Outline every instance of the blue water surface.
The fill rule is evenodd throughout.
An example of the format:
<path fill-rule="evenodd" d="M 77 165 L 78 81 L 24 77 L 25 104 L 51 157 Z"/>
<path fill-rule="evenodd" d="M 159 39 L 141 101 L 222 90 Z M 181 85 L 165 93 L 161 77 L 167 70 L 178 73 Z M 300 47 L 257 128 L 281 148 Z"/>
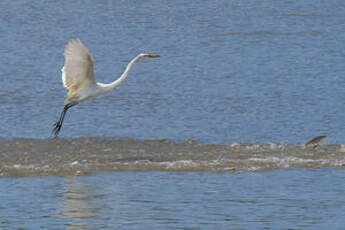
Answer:
<path fill-rule="evenodd" d="M 161 54 L 161 59 L 144 60 L 135 65 L 127 80 L 114 91 L 79 105 L 68 112 L 61 136 L 66 137 L 95 136 L 128 137 L 142 139 L 167 138 L 177 140 L 192 138 L 209 143 L 231 143 L 235 141 L 252 142 L 276 142 L 303 143 L 315 135 L 327 135 L 326 143 L 343 143 L 345 135 L 344 126 L 345 40 L 345 3 L 339 0 L 329 2 L 325 1 L 192 1 L 180 3 L 168 1 L 29 1 L 0 1 L 0 7 L 6 9 L 0 16 L 0 77 L 2 84 L 0 91 L 0 138 L 24 137 L 49 138 L 53 124 L 60 114 L 66 92 L 62 86 L 60 70 L 64 64 L 63 49 L 68 40 L 78 37 L 88 46 L 95 60 L 95 72 L 97 81 L 108 83 L 119 77 L 128 62 L 139 53 L 146 52 Z"/>
<path fill-rule="evenodd" d="M 246 172 L 226 173 L 209 173 L 133 172 L 101 173 L 90 176 L 71 178 L 48 177 L 40 178 L 0 178 L 0 229 L 149 229 L 282 229 L 343 229 L 345 210 L 344 191 L 344 169 L 302 169 L 269 171 L 257 173 Z"/>

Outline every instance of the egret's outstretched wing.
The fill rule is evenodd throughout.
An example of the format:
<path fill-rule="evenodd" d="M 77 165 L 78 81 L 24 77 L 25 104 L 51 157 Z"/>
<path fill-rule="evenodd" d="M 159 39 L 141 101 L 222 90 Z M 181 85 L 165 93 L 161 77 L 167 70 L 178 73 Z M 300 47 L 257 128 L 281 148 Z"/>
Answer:
<path fill-rule="evenodd" d="M 74 40 L 70 40 L 65 47 L 64 51 L 65 61 L 64 67 L 62 69 L 62 79 L 64 87 L 70 90 L 75 91 L 81 88 L 86 88 L 94 84 L 95 84 L 93 65 L 93 59 L 90 53 L 87 48 L 78 38 Z"/>

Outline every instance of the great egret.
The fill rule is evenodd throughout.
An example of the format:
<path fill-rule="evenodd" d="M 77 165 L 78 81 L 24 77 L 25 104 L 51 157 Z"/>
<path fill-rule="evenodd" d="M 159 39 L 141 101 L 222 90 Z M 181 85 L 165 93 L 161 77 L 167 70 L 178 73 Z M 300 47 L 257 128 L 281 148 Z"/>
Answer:
<path fill-rule="evenodd" d="M 63 110 L 58 121 L 54 125 L 52 133 L 56 137 L 59 133 L 67 110 L 83 101 L 105 93 L 117 87 L 121 82 L 125 80 L 134 63 L 135 63 L 142 58 L 154 58 L 159 57 L 159 55 L 153 54 L 140 54 L 130 61 L 122 75 L 116 80 L 109 84 L 95 82 L 93 66 L 93 59 L 87 47 L 82 43 L 80 39 L 73 39 L 68 42 L 64 49 L 65 63 L 62 69 L 62 78 L 63 86 L 69 90 L 68 94 L 65 100 Z"/>

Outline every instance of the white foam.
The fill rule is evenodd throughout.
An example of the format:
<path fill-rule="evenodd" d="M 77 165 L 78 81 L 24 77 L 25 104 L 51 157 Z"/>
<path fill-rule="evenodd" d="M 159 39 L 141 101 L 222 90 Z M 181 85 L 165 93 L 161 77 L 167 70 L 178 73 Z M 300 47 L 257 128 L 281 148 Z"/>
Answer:
<path fill-rule="evenodd" d="M 166 162 L 160 162 L 160 164 L 165 165 L 167 169 L 179 169 L 188 167 L 192 167 L 196 168 L 198 165 L 197 163 L 191 160 L 178 160 L 180 161 Z"/>
<path fill-rule="evenodd" d="M 73 161 L 75 162 L 70 163 L 70 167 L 71 166 L 79 165 L 79 162 L 77 161 Z"/>

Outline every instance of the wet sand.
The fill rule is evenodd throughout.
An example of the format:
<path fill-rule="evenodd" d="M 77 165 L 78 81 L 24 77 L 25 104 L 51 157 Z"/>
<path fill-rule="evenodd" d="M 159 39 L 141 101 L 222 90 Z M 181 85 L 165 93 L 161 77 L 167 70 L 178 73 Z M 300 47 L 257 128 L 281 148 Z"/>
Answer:
<path fill-rule="evenodd" d="M 99 171 L 124 171 L 128 170 L 135 171 L 227 171 L 231 172 L 237 170 L 254 171 L 287 168 L 296 168 L 305 167 L 309 168 L 332 167 L 340 167 L 345 166 L 345 145 L 324 145 L 315 149 L 286 143 L 241 143 L 237 142 L 229 145 L 200 144 L 194 140 L 186 140 L 186 142 L 178 142 L 166 139 L 152 140 L 120 139 L 96 137 L 85 137 L 72 139 L 63 138 L 49 139 L 13 139 L 0 141 L 0 176 L 32 176 L 55 175 L 59 176 L 72 175 L 83 175 Z"/>

